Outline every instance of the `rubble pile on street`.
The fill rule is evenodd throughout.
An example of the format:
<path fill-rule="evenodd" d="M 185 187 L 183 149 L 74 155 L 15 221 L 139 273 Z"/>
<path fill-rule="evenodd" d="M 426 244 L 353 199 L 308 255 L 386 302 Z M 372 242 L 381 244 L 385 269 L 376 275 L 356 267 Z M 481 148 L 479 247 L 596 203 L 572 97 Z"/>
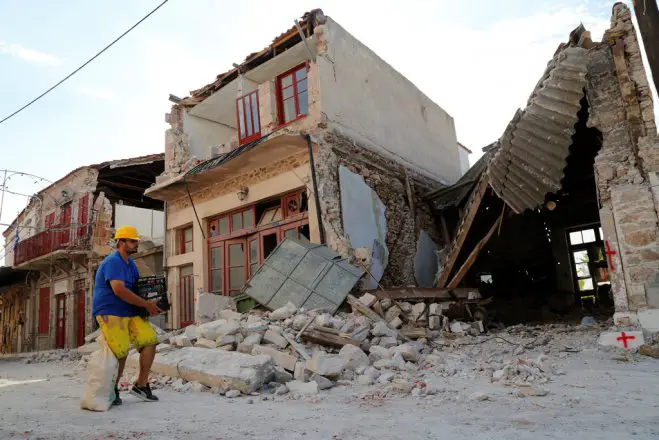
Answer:
<path fill-rule="evenodd" d="M 78 362 L 83 356 L 78 350 L 73 350 L 64 349 L 60 350 L 52 350 L 34 353 L 24 359 L 25 364 L 43 363 L 61 363 L 66 364 Z"/>
<path fill-rule="evenodd" d="M 211 392 L 231 398 L 241 396 L 260 395 L 264 398 L 286 395 L 295 398 L 314 396 L 334 386 L 374 386 L 384 393 L 427 395 L 437 392 L 427 379 L 441 377 L 485 378 L 508 388 L 521 397 L 546 395 L 542 386 L 563 373 L 556 362 L 585 348 L 596 349 L 600 326 L 563 325 L 515 326 L 496 332 L 481 333 L 479 324 L 445 320 L 442 330 L 432 331 L 425 327 L 416 327 L 414 306 L 398 302 L 396 317 L 387 322 L 387 312 L 395 305 L 365 297 L 359 299 L 349 296 L 348 303 L 354 308 L 352 313 L 338 312 L 334 316 L 321 310 L 298 310 L 292 303 L 271 312 L 255 310 L 245 315 L 228 309 L 219 312 L 219 320 L 186 327 L 180 334 L 170 334 L 167 343 L 160 344 L 153 368 L 152 385 L 155 389 L 165 387 L 180 392 Z M 139 356 L 134 353 L 129 356 L 127 372 L 121 381 L 121 387 L 126 390 L 134 380 Z M 397 318 L 405 323 L 399 330 L 390 322 Z"/>

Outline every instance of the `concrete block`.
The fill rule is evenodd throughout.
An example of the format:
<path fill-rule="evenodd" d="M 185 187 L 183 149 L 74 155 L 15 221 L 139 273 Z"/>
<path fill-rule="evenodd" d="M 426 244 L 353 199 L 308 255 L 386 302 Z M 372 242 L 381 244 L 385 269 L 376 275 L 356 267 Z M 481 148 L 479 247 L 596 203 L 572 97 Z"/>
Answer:
<path fill-rule="evenodd" d="M 644 344 L 644 337 L 642 331 L 623 331 L 621 332 L 605 332 L 601 333 L 598 342 L 600 345 L 609 346 L 613 346 L 621 348 L 632 349 L 637 348 Z"/>
<path fill-rule="evenodd" d="M 375 345 L 370 347 L 369 352 L 369 359 L 371 363 L 374 363 L 379 360 L 384 359 L 388 359 L 389 357 L 389 350 L 381 346 Z"/>
<path fill-rule="evenodd" d="M 397 305 L 392 305 L 385 313 L 385 321 L 390 322 L 394 319 L 402 314 L 402 312 L 401 308 Z"/>
<path fill-rule="evenodd" d="M 339 352 L 339 356 L 344 359 L 345 363 L 345 368 L 355 370 L 360 367 L 368 367 L 370 363 L 369 358 L 360 348 L 350 344 L 346 344 Z"/>
<path fill-rule="evenodd" d="M 290 373 L 278 365 L 275 369 L 274 376 L 274 380 L 279 383 L 285 383 L 290 381 L 294 379 L 294 375 Z"/>
<path fill-rule="evenodd" d="M 643 329 L 652 333 L 659 332 L 659 309 L 650 309 L 637 312 L 639 323 Z"/>
<path fill-rule="evenodd" d="M 185 333 L 183 333 L 184 335 L 188 337 L 188 339 L 197 339 L 198 331 L 197 326 L 193 324 L 191 324 L 185 328 Z"/>
<path fill-rule="evenodd" d="M 325 390 L 333 387 L 335 385 L 334 384 L 331 380 L 317 374 L 313 374 L 311 378 L 311 382 L 316 382 L 320 390 Z"/>
<path fill-rule="evenodd" d="M 297 312 L 297 308 L 292 302 L 288 302 L 287 304 L 282 307 L 271 312 L 270 317 L 271 320 L 284 320 L 292 316 Z"/>
<path fill-rule="evenodd" d="M 377 301 L 377 297 L 369 293 L 366 293 L 360 297 L 359 300 L 363 305 L 369 308 L 373 306 Z"/>
<path fill-rule="evenodd" d="M 237 351 L 248 354 L 251 353 L 254 346 L 261 343 L 263 335 L 259 333 L 252 333 L 245 338 L 242 342 L 238 344 Z"/>
<path fill-rule="evenodd" d="M 397 339 L 393 337 L 382 337 L 380 340 L 378 345 L 383 346 L 381 347 L 388 348 L 395 347 L 398 343 L 397 344 Z"/>
<path fill-rule="evenodd" d="M 406 343 L 399 346 L 389 348 L 389 357 L 392 358 L 394 357 L 396 353 L 400 353 L 405 361 L 417 362 L 420 356 L 420 352 L 417 345 L 412 343 Z"/>
<path fill-rule="evenodd" d="M 218 346 L 232 345 L 237 343 L 237 340 L 236 335 L 222 335 L 217 338 L 215 342 L 216 342 Z"/>
<path fill-rule="evenodd" d="M 396 332 L 388 327 L 384 322 L 379 322 L 377 323 L 376 323 L 372 330 L 372 334 L 375 336 L 385 336 L 394 337 L 396 336 Z"/>
<path fill-rule="evenodd" d="M 241 320 L 243 315 L 240 313 L 236 312 L 232 310 L 224 309 L 226 310 L 221 310 L 218 314 L 219 318 L 222 319 L 229 321 L 239 321 Z"/>
<path fill-rule="evenodd" d="M 370 327 L 369 325 L 365 325 L 359 327 L 352 332 L 351 336 L 352 338 L 358 341 L 363 342 L 368 336 L 370 332 Z"/>
<path fill-rule="evenodd" d="M 296 380 L 286 383 L 286 386 L 290 392 L 305 395 L 314 395 L 319 393 L 319 389 L 318 385 L 315 381 L 307 382 L 303 382 Z"/>
<path fill-rule="evenodd" d="M 277 350 L 271 347 L 264 346 L 260 345 L 254 345 L 252 352 L 252 355 L 265 355 L 270 356 L 273 360 L 275 364 L 289 371 L 294 371 L 298 358 L 289 354 L 284 353 Z"/>
<path fill-rule="evenodd" d="M 340 376 L 346 365 L 346 361 L 342 357 L 335 355 L 330 355 L 319 352 L 312 356 L 312 358 L 306 361 L 306 368 L 322 376 L 329 377 L 331 378 Z"/>
<path fill-rule="evenodd" d="M 411 314 L 413 319 L 416 321 L 423 317 L 421 316 L 425 314 L 425 310 L 426 306 L 425 303 L 421 302 L 413 305 Z"/>
<path fill-rule="evenodd" d="M 281 334 L 276 332 L 272 330 L 267 330 L 263 338 L 263 342 L 266 343 L 275 345 L 280 348 L 287 348 L 288 342 Z"/>
<path fill-rule="evenodd" d="M 197 328 L 197 333 L 196 337 L 199 338 L 203 337 L 205 338 L 215 340 L 220 334 L 216 334 L 216 330 L 228 322 L 225 320 L 217 320 L 199 325 Z"/>
<path fill-rule="evenodd" d="M 192 343 L 190 339 L 185 335 L 180 335 L 173 338 L 172 339 L 173 344 L 177 346 L 178 347 L 192 347 Z"/>
<path fill-rule="evenodd" d="M 440 316 L 430 316 L 429 320 L 429 324 L 428 326 L 430 330 L 438 330 L 442 328 L 442 317 Z"/>
<path fill-rule="evenodd" d="M 313 373 L 306 368 L 306 361 L 301 361 L 296 363 L 294 373 L 294 378 L 299 381 L 308 382 L 310 378 Z"/>
<path fill-rule="evenodd" d="M 402 327 L 403 323 L 403 322 L 400 317 L 396 317 L 389 323 L 391 327 L 398 329 Z"/>
<path fill-rule="evenodd" d="M 195 344 L 194 346 L 197 347 L 212 349 L 217 348 L 217 343 L 214 341 L 209 339 L 203 338 L 199 338 Z"/>
<path fill-rule="evenodd" d="M 215 387 L 227 389 L 235 389 L 247 394 L 254 392 L 266 383 L 270 381 L 273 375 L 274 365 L 272 357 L 260 355 L 252 356 L 239 353 L 220 350 L 211 350 L 194 347 L 188 347 L 157 354 L 151 370 L 159 375 L 180 378 L 190 381 L 197 381 L 209 387 Z M 127 363 L 130 368 L 139 368 L 139 354 L 135 354 L 128 357 Z"/>

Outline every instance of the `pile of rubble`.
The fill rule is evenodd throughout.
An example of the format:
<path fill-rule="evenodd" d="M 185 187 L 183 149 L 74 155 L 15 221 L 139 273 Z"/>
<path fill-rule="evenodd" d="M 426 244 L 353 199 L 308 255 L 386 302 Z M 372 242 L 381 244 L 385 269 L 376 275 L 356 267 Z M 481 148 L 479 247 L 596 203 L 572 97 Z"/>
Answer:
<path fill-rule="evenodd" d="M 167 387 L 180 392 L 206 391 L 231 397 L 262 394 L 309 396 L 335 386 L 377 386 L 385 393 L 400 393 L 421 396 L 436 393 L 425 378 L 459 376 L 467 378 L 485 377 L 504 386 L 514 387 L 521 397 L 528 395 L 540 396 L 547 392 L 537 387 L 550 381 L 557 375 L 564 374 L 549 358 L 563 357 L 592 343 L 596 346 L 598 327 L 567 326 L 563 325 L 534 327 L 514 326 L 500 332 L 482 335 L 480 323 L 448 323 L 443 316 L 440 331 L 416 326 L 421 315 L 415 320 L 417 306 L 403 303 L 387 304 L 387 300 L 375 301 L 367 294 L 359 299 L 348 297 L 354 312 L 332 315 L 321 310 L 299 310 L 291 303 L 272 312 L 253 311 L 246 315 L 228 309 L 220 311 L 218 320 L 188 327 L 179 334 L 165 334 L 165 343 L 159 345 L 151 382 L 154 388 Z M 133 372 L 121 379 L 122 388 L 127 388 L 134 381 Z M 129 355 L 128 367 L 138 368 L 138 354 Z M 397 330 L 397 320 L 406 324 Z M 386 315 L 394 307 L 396 316 Z"/>
<path fill-rule="evenodd" d="M 57 363 L 68 364 L 77 362 L 84 356 L 77 350 L 72 350 L 65 349 L 61 350 L 55 350 L 32 353 L 27 357 L 25 357 L 23 361 L 27 364 L 42 363 Z"/>

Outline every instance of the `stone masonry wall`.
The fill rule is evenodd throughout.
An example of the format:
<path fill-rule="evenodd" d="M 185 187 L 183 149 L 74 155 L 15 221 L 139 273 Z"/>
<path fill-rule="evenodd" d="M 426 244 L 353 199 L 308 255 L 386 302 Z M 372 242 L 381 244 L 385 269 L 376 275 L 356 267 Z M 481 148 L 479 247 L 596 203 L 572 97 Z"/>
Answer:
<path fill-rule="evenodd" d="M 318 159 L 316 164 L 321 208 L 328 246 L 347 257 L 351 256 L 354 250 L 350 248 L 350 243 L 343 235 L 338 169 L 342 165 L 363 177 L 366 184 L 374 190 L 386 208 L 387 235 L 386 244 L 389 251 L 388 265 L 380 282 L 384 287 L 413 286 L 417 284 L 414 275 L 414 259 L 421 230 L 425 230 L 436 243 L 441 244 L 441 239 L 428 206 L 420 199 L 419 194 L 438 184 L 419 176 L 411 175 L 401 166 L 356 145 L 352 140 L 332 132 L 326 132 L 320 147 Z M 410 204 L 407 186 L 409 180 L 413 196 Z"/>
<path fill-rule="evenodd" d="M 595 170 L 601 206 L 600 215 L 606 243 L 615 254 L 611 256 L 613 264 L 611 274 L 616 313 L 616 323 L 629 324 L 634 322 L 633 313 L 648 306 L 644 285 L 659 271 L 659 256 L 657 203 L 651 189 L 648 173 L 654 171 L 659 163 L 659 149 L 656 142 L 656 126 L 652 111 L 652 102 L 629 9 L 624 4 L 616 4 L 613 9 L 611 28 L 604 34 L 604 42 L 590 49 L 589 56 L 587 96 L 591 107 L 589 125 L 597 128 L 602 132 L 603 146 L 595 161 Z"/>

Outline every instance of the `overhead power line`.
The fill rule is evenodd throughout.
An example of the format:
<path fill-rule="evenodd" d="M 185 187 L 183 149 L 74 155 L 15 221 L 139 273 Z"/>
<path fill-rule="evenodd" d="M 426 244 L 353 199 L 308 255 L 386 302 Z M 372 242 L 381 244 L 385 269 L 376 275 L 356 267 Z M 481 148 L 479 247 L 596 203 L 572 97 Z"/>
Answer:
<path fill-rule="evenodd" d="M 39 100 L 59 86 L 93 61 L 125 36 L 167 3 L 170 0 L 165 0 L 131 27 L 87 61 L 61 80 L 41 94 L 17 110 L 1 120 L 0 123 L 1 124 L 18 114 Z"/>

